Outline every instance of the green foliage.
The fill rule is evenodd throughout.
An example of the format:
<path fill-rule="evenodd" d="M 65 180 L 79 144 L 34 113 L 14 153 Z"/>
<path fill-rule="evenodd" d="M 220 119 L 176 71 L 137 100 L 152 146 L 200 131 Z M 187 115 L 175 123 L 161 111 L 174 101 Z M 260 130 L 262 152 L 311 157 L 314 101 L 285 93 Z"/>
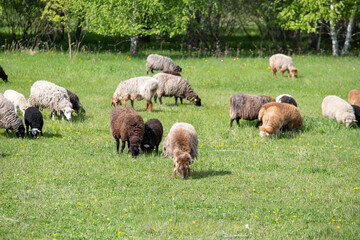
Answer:
<path fill-rule="evenodd" d="M 134 160 L 126 152 L 116 155 L 115 143 L 109 132 L 110 99 L 119 82 L 133 77 L 145 75 L 145 62 L 146 56 L 131 58 L 125 54 L 106 52 L 81 52 L 76 59 L 69 59 L 63 52 L 3 53 L 0 64 L 9 76 L 9 83 L 0 83 L 0 93 L 11 88 L 29 97 L 31 84 L 40 79 L 49 80 L 76 93 L 86 110 L 86 116 L 74 114 L 72 121 L 51 120 L 48 109 L 42 111 L 44 118 L 44 136 L 37 139 L 16 139 L 12 133 L 10 139 L 6 139 L 5 131 L 0 129 L 0 238 L 7 239 L 116 239 L 223 239 L 236 236 L 252 236 L 257 239 L 357 239 L 360 234 L 359 185 L 360 129 L 356 127 L 347 128 L 335 121 L 321 117 L 321 102 L 325 96 L 333 94 L 345 99 L 349 90 L 358 87 L 359 57 L 336 58 L 298 55 L 292 58 L 299 71 L 299 79 L 273 77 L 268 65 L 268 56 L 263 58 L 200 58 L 184 57 L 177 52 L 169 50 L 156 52 L 168 56 L 183 68 L 182 75 L 189 80 L 193 89 L 201 96 L 203 107 L 196 107 L 184 99 L 184 105 L 174 106 L 174 98 L 163 98 L 164 105 L 155 104 L 153 112 L 145 113 L 146 101 L 135 101 L 135 108 L 144 119 L 157 118 L 164 124 L 164 138 L 174 122 L 187 122 L 193 124 L 199 136 L 199 157 L 192 166 L 191 177 L 185 181 L 172 178 L 172 161 L 155 154 L 141 155 Z M 240 121 L 240 127 L 229 128 L 229 102 L 232 95 L 239 92 L 268 95 L 272 97 L 287 93 L 295 97 L 305 121 L 305 128 L 291 136 L 287 133 L 281 134 L 280 138 L 260 138 L 256 122 Z"/>

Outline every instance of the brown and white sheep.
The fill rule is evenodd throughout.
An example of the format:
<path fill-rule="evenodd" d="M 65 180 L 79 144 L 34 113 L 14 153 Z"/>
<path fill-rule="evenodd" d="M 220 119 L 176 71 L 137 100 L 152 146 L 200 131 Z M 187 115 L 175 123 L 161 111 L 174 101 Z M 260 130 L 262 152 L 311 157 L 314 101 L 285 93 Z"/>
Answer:
<path fill-rule="evenodd" d="M 283 54 L 276 54 L 272 56 L 271 56 L 269 60 L 270 66 L 273 72 L 273 76 L 275 77 L 276 76 L 276 72 L 281 72 L 283 78 L 283 76 L 285 71 L 288 71 L 288 76 L 289 78 L 289 73 L 291 74 L 293 78 L 298 76 L 298 72 L 294 65 L 292 58 Z"/>
<path fill-rule="evenodd" d="M 336 120 L 336 121 L 346 125 L 346 127 L 348 127 L 352 125 L 352 124 L 356 122 L 356 119 L 353 107 L 347 102 L 339 97 L 334 95 L 330 95 L 325 97 L 322 103 L 322 111 L 323 117 L 325 117 Z"/>
<path fill-rule="evenodd" d="M 359 91 L 355 89 L 354 89 L 350 91 L 349 90 L 348 97 L 348 103 L 352 105 L 356 105 L 360 107 L 360 91 Z"/>
<path fill-rule="evenodd" d="M 117 153 L 119 153 L 119 140 L 121 139 L 122 143 L 121 150 L 122 153 L 125 147 L 125 142 L 128 142 L 128 149 L 131 153 L 134 158 L 139 154 L 140 149 L 140 145 L 143 139 L 145 128 L 143 119 L 134 109 L 129 107 L 116 106 L 111 113 L 110 130 L 112 135 L 116 141 L 116 145 Z"/>
<path fill-rule="evenodd" d="M 284 103 L 271 102 L 263 105 L 260 110 L 258 118 L 263 124 L 259 128 L 261 137 L 268 136 L 272 134 L 276 134 L 276 136 L 279 136 L 281 126 L 285 129 L 290 131 L 291 135 L 293 129 L 298 129 L 302 127 L 303 123 L 303 119 L 299 112 L 298 108 L 290 104 Z"/>
<path fill-rule="evenodd" d="M 264 95 L 258 96 L 240 93 L 235 95 L 234 94 L 231 98 L 230 103 L 230 108 L 229 112 L 230 116 L 230 127 L 232 127 L 233 122 L 236 118 L 237 125 L 240 126 L 239 121 L 240 119 L 249 120 L 254 120 L 258 119 L 258 113 L 263 104 L 276 100 L 272 98 Z"/>
<path fill-rule="evenodd" d="M 194 128 L 191 124 L 185 123 L 175 123 L 171 128 L 168 134 L 163 143 L 163 154 L 170 157 L 173 161 L 173 177 L 175 178 L 178 171 L 181 175 L 182 179 L 186 179 L 190 174 L 190 165 L 194 162 L 194 158 L 197 158 L 198 154 L 197 150 L 198 140 L 197 134 Z"/>

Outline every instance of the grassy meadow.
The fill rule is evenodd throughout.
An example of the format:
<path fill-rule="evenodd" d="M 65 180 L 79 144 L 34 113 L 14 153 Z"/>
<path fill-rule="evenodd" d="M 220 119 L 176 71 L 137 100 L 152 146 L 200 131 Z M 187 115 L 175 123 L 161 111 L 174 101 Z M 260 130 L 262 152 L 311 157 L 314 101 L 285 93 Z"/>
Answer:
<path fill-rule="evenodd" d="M 112 107 L 110 99 L 120 81 L 146 74 L 145 65 L 146 55 L 132 58 L 122 53 L 81 53 L 74 59 L 68 59 L 66 52 L 0 53 L 0 64 L 9 76 L 9 83 L 0 82 L 0 93 L 11 88 L 29 97 L 31 85 L 37 80 L 48 80 L 75 92 L 86 110 L 86 115 L 74 115 L 71 121 L 51 120 L 48 109 L 42 111 L 44 119 L 44 137 L 18 139 L 11 133 L 8 140 L 4 129 L 0 129 L 0 239 L 223 239 L 227 238 L 286 239 L 358 239 L 360 232 L 360 197 L 359 193 L 360 129 L 356 126 L 348 128 L 332 120 L 324 119 L 321 114 L 321 102 L 326 95 L 337 95 L 346 100 L 349 89 L 360 89 L 360 61 L 359 57 L 294 56 L 294 62 L 299 71 L 299 79 L 281 78 L 280 73 L 274 79 L 268 63 L 269 56 L 261 58 L 190 58 L 168 51 L 158 53 L 171 56 L 183 69 L 182 75 L 187 78 L 201 98 L 203 106 L 198 108 L 185 100 L 183 105 L 174 106 L 174 98 L 163 98 L 164 105 L 155 104 L 152 113 L 145 113 L 146 101 L 135 101 L 135 108 L 144 119 L 158 118 L 164 126 L 164 139 L 174 122 L 188 122 L 196 128 L 199 139 L 199 157 L 192 166 L 193 170 L 189 179 L 184 181 L 179 177 L 172 179 L 172 160 L 155 154 L 141 155 L 134 159 L 127 153 L 117 155 L 115 142 L 110 135 L 109 124 Z M 256 122 L 240 121 L 240 126 L 229 127 L 229 105 L 231 96 L 238 92 L 275 97 L 284 93 L 292 95 L 297 101 L 304 120 L 304 127 L 292 137 L 286 132 L 278 137 L 260 138 Z"/>

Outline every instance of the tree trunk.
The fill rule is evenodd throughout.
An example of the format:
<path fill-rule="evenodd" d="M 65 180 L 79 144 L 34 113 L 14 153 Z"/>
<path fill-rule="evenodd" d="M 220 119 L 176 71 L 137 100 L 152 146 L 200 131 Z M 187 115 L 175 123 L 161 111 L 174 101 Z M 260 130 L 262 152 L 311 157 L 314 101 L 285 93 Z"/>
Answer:
<path fill-rule="evenodd" d="M 82 30 L 81 21 L 82 20 L 78 19 L 76 32 L 75 37 L 76 44 L 78 44 L 81 40 Z"/>
<path fill-rule="evenodd" d="M 330 22 L 330 34 L 332 41 L 332 55 L 334 56 L 338 56 L 339 49 L 337 37 L 336 26 L 336 22 L 335 24 L 334 19 L 331 19 Z M 334 7 L 332 3 L 330 5 L 331 10 L 334 11 Z"/>
<path fill-rule="evenodd" d="M 318 52 L 320 49 L 321 43 L 322 31 L 323 25 L 323 21 L 322 19 L 320 23 L 319 32 L 318 39 L 316 49 Z"/>
<path fill-rule="evenodd" d="M 139 47 L 139 37 L 135 35 L 132 35 L 130 39 L 131 39 L 130 54 L 131 56 L 135 56 L 138 55 Z"/>
<path fill-rule="evenodd" d="M 68 38 L 69 52 L 69 58 L 72 58 L 72 44 L 71 40 L 70 25 L 69 27 L 70 23 L 68 21 L 67 26 L 67 34 Z"/>
<path fill-rule="evenodd" d="M 343 56 L 345 55 L 347 51 L 350 46 L 350 43 L 352 34 L 352 30 L 354 23 L 355 13 L 357 9 L 357 7 L 356 6 L 351 17 L 348 24 L 347 29 L 346 36 L 343 48 L 341 52 L 341 56 Z"/>
<path fill-rule="evenodd" d="M 187 28 L 186 39 L 187 49 L 190 50 L 194 48 L 198 48 L 199 46 L 200 41 L 199 34 L 199 28 L 201 20 L 201 15 L 199 11 L 196 11 L 195 14 L 195 20 L 194 18 L 192 23 L 191 21 Z M 189 11 L 191 12 L 190 9 Z"/>

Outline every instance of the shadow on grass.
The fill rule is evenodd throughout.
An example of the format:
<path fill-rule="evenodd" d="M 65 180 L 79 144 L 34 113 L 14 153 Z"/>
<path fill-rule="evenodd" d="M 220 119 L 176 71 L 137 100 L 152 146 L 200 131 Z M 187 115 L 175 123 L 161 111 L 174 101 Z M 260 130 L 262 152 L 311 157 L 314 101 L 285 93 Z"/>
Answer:
<path fill-rule="evenodd" d="M 0 153 L 0 158 L 4 158 L 10 156 L 10 154 L 6 153 Z"/>
<path fill-rule="evenodd" d="M 208 170 L 201 170 L 199 171 L 193 171 L 191 174 L 190 178 L 195 179 L 199 179 L 211 177 L 216 176 L 220 176 L 232 174 L 231 173 L 230 171 L 226 171 Z"/>
<path fill-rule="evenodd" d="M 91 117 L 84 115 L 86 114 L 80 113 L 79 114 L 73 115 L 71 119 L 71 121 L 76 122 L 83 122 L 87 119 L 91 118 Z"/>

